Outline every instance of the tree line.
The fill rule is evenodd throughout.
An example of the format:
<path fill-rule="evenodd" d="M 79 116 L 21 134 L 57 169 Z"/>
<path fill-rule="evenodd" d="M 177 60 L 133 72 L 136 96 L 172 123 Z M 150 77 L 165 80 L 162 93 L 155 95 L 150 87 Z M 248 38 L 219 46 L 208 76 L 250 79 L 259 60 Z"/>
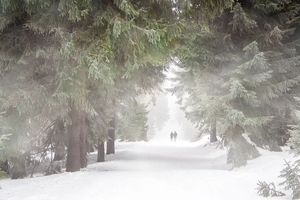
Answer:
<path fill-rule="evenodd" d="M 24 167 L 27 159 L 40 155 L 46 155 L 49 150 L 54 152 L 53 160 L 66 160 L 66 171 L 77 171 L 87 166 L 87 153 L 95 147 L 99 150 L 98 161 L 104 161 L 104 141 L 107 145 L 107 153 L 114 153 L 114 142 L 117 132 L 122 140 L 146 140 L 147 120 L 145 107 L 136 100 L 139 95 L 151 92 L 157 88 L 164 79 L 163 71 L 173 62 L 183 70 L 176 72 L 177 77 L 172 80 L 177 84 L 169 90 L 178 97 L 187 117 L 200 129 L 211 132 L 211 142 L 215 142 L 220 136 L 222 144 L 228 147 L 228 162 L 237 167 L 246 164 L 247 160 L 259 156 L 256 146 L 279 152 L 290 138 L 296 138 L 291 134 L 298 122 L 296 115 L 299 91 L 300 37 L 299 22 L 300 4 L 292 0 L 239 0 L 141 0 L 137 1 L 129 0 L 0 0 L 0 106 L 1 160 L 14 164 L 15 168 L 11 176 L 17 178 L 25 175 Z"/>
<path fill-rule="evenodd" d="M 20 178 L 26 175 L 25 163 L 40 157 L 48 156 L 49 151 L 54 151 L 53 161 L 65 160 L 66 171 L 77 171 L 87 166 L 87 154 L 95 145 L 98 150 L 98 161 L 104 161 L 104 141 L 107 145 L 106 150 L 108 155 L 115 152 L 114 142 L 117 130 L 123 139 L 138 140 L 146 140 L 146 113 L 145 106 L 135 100 L 138 95 L 152 91 L 163 79 L 162 71 L 168 59 L 170 45 L 178 33 L 178 28 L 175 22 L 171 24 L 166 16 L 161 16 L 169 13 L 159 11 L 160 3 L 144 1 L 139 2 L 104 0 L 100 1 L 86 0 L 48 0 L 44 1 L 34 0 L 25 1 L 21 0 L 5 1 L 0 1 L 1 19 L 1 37 L 0 103 L 1 161 L 4 169 L 9 172 L 12 178 Z M 171 2 L 166 2 L 165 6 L 160 8 L 171 6 Z"/>
<path fill-rule="evenodd" d="M 179 48 L 177 65 L 183 69 L 176 72 L 177 78 L 172 79 L 178 84 L 169 90 L 177 95 L 188 118 L 192 121 L 201 129 L 210 132 L 211 143 L 217 140 L 217 135 L 221 137 L 221 141 L 229 148 L 227 161 L 235 166 L 241 166 L 246 164 L 248 160 L 259 156 L 256 146 L 273 151 L 281 151 L 281 146 L 286 145 L 291 136 L 290 131 L 294 130 L 293 125 L 298 124 L 297 110 L 299 109 L 299 89 L 300 75 L 299 71 L 300 55 L 299 2 L 287 0 L 281 1 L 271 0 L 265 1 L 254 0 L 250 1 L 236 1 L 218 15 L 209 21 L 207 26 L 203 26 L 203 22 L 195 23 L 188 27 L 188 31 L 182 41 L 184 48 Z"/>

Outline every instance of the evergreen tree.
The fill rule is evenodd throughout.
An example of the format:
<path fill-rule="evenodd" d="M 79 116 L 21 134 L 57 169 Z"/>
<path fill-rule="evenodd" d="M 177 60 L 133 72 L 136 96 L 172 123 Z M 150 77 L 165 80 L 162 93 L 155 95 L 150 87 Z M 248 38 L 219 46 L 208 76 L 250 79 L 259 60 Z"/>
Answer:
<path fill-rule="evenodd" d="M 99 109 L 93 106 L 96 99 L 91 99 L 100 96 L 100 100 L 107 100 L 106 104 L 98 101 L 109 107 L 104 111 L 107 118 L 105 122 L 113 121 L 114 112 L 112 108 L 120 96 L 118 82 L 122 82 L 132 78 L 135 72 L 148 70 L 148 73 L 159 71 L 168 60 L 169 50 L 180 29 L 177 23 L 172 10 L 173 3 L 169 0 L 162 3 L 143 1 L 139 2 L 133 1 L 85 1 L 63 0 L 61 1 L 1 1 L 2 32 L 1 37 L 2 50 L 1 81 L 2 112 L 6 112 L 10 109 L 16 109 L 25 122 L 30 118 L 31 120 L 42 119 L 40 124 L 49 123 L 58 118 L 65 119 L 67 127 L 67 171 L 76 171 L 87 164 L 86 160 L 88 131 L 89 120 L 99 116 Z M 99 93 L 103 91 L 107 91 L 109 99 L 94 93 Z M 13 80 L 18 80 L 8 90 L 7 83 Z M 164 12 L 157 10 L 160 4 Z M 108 126 L 104 121 L 95 120 Z"/>
<path fill-rule="evenodd" d="M 286 190 L 287 190 L 291 189 L 293 192 L 293 199 L 297 199 L 300 198 L 300 192 L 299 169 L 299 162 L 292 164 L 286 161 L 285 162 L 285 168 L 281 171 L 281 175 L 279 176 L 285 179 L 281 184 L 282 185 L 284 185 Z"/>
<path fill-rule="evenodd" d="M 147 141 L 147 133 L 148 129 L 147 124 L 147 112 L 145 106 L 135 100 L 129 100 L 129 102 L 124 102 L 124 104 L 121 109 L 118 118 L 119 118 L 119 122 L 117 126 L 117 132 L 119 136 L 120 139 L 124 141 Z"/>
<path fill-rule="evenodd" d="M 269 67 L 269 65 L 263 53 L 259 52 L 256 41 L 247 45 L 244 49 L 245 53 L 245 57 L 247 61 L 236 67 L 233 67 L 231 71 L 226 72 L 223 86 L 225 90 L 224 101 L 225 103 L 223 109 L 225 120 L 228 125 L 228 129 L 225 132 L 225 136 L 227 141 L 230 146 L 228 159 L 236 165 L 245 164 L 247 159 L 250 159 L 257 156 L 258 154 L 251 145 L 246 146 L 247 142 L 242 138 L 241 134 L 248 133 L 256 133 L 258 129 L 265 125 L 271 120 L 272 115 L 266 112 L 260 112 L 266 106 L 266 102 L 269 102 L 269 99 L 265 98 L 263 91 L 269 90 L 272 86 L 269 80 L 272 72 Z"/>
<path fill-rule="evenodd" d="M 266 197 L 270 197 L 270 196 L 272 197 L 285 196 L 285 194 L 277 190 L 275 184 L 273 182 L 269 184 L 263 181 L 264 182 L 259 181 L 257 191 L 258 189 L 258 194 L 261 196 Z"/>
<path fill-rule="evenodd" d="M 251 139 L 258 146 L 272 150 L 280 150 L 279 145 L 285 144 L 289 136 L 288 129 L 288 124 L 293 123 L 295 117 L 294 113 L 297 103 L 294 98 L 297 93 L 299 85 L 299 73 L 298 69 L 299 63 L 298 38 L 297 34 L 299 30 L 298 25 L 299 7 L 297 3 L 289 1 L 269 1 L 265 2 L 259 1 L 248 2 L 238 1 L 231 7 L 222 11 L 220 16 L 215 17 L 207 24 L 200 24 L 195 14 L 188 31 L 182 36 L 182 47 L 176 52 L 180 61 L 176 63 L 183 68 L 176 79 L 177 85 L 173 90 L 181 100 L 182 105 L 188 116 L 199 127 L 203 126 L 211 130 L 212 138 L 216 129 L 225 140 L 225 144 L 230 145 L 229 155 L 235 154 L 244 159 L 232 159 L 241 164 L 246 164 L 245 160 L 257 155 L 255 147 L 249 144 L 245 138 L 239 137 L 244 133 L 248 134 Z M 214 124 L 221 124 L 215 129 Z M 234 146 L 236 153 L 231 152 Z M 245 145 L 238 145 L 241 141 Z M 245 150 L 241 148 L 249 146 Z M 275 9 L 270 11 L 271 6 Z M 197 10 L 197 6 L 192 9 Z M 244 50 L 245 54 L 240 53 Z M 282 65 L 287 66 L 283 69 Z M 222 123 L 214 123 L 219 121 Z"/>

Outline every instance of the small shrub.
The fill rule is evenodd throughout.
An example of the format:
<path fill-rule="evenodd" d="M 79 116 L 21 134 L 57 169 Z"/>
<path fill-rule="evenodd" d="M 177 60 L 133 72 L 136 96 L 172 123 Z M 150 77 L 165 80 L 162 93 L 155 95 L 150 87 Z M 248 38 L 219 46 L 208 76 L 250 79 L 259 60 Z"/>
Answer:
<path fill-rule="evenodd" d="M 270 197 L 270 196 L 272 197 L 285 196 L 285 194 L 283 192 L 276 190 L 276 187 L 274 183 L 272 182 L 273 183 L 268 183 L 264 181 L 259 181 L 258 184 L 258 189 L 257 187 L 258 193 L 259 195 L 265 197 Z"/>

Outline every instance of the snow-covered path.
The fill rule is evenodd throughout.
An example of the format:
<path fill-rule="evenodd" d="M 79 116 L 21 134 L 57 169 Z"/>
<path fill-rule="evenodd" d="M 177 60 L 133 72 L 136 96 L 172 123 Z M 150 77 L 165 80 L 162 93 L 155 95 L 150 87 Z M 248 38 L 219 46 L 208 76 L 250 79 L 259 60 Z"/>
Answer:
<path fill-rule="evenodd" d="M 225 152 L 218 150 L 211 146 L 204 146 L 198 143 L 180 143 L 119 143 L 117 147 L 117 154 L 112 156 L 108 157 L 108 162 L 99 164 L 92 164 L 86 169 L 82 171 L 74 173 L 65 173 L 57 175 L 47 176 L 17 180 L 4 180 L 0 181 L 1 188 L 0 193 L 0 200 L 127 200 L 157 200 L 161 199 L 172 200 L 249 200 L 266 199 L 257 196 L 255 188 L 258 180 L 274 180 L 277 176 L 282 166 L 283 158 L 289 157 L 287 153 L 274 153 L 264 152 L 262 157 L 250 162 L 247 167 L 233 170 L 229 170 L 229 166 L 225 166 Z"/>

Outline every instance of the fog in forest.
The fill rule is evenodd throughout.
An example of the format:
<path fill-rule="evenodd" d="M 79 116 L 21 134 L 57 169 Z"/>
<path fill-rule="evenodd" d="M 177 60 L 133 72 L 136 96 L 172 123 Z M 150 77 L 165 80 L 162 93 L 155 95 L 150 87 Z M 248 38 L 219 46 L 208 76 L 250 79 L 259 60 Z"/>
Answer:
<path fill-rule="evenodd" d="M 149 106 L 148 121 L 149 129 L 148 133 L 151 139 L 155 141 L 160 140 L 170 140 L 170 135 L 171 131 L 176 131 L 178 134 L 178 139 L 186 141 L 194 141 L 199 135 L 199 131 L 195 127 L 186 117 L 184 111 L 180 107 L 178 100 L 175 95 L 168 91 L 167 89 L 173 86 L 176 82 L 172 81 L 171 78 L 175 78 L 176 76 L 173 72 L 180 69 L 174 64 L 170 64 L 170 66 L 165 73 L 166 78 L 161 86 L 161 91 L 151 97 L 156 99 L 153 104 Z"/>
<path fill-rule="evenodd" d="M 0 0 L 0 200 L 183 200 L 300 200 L 300 0 L 43 0 Z"/>

